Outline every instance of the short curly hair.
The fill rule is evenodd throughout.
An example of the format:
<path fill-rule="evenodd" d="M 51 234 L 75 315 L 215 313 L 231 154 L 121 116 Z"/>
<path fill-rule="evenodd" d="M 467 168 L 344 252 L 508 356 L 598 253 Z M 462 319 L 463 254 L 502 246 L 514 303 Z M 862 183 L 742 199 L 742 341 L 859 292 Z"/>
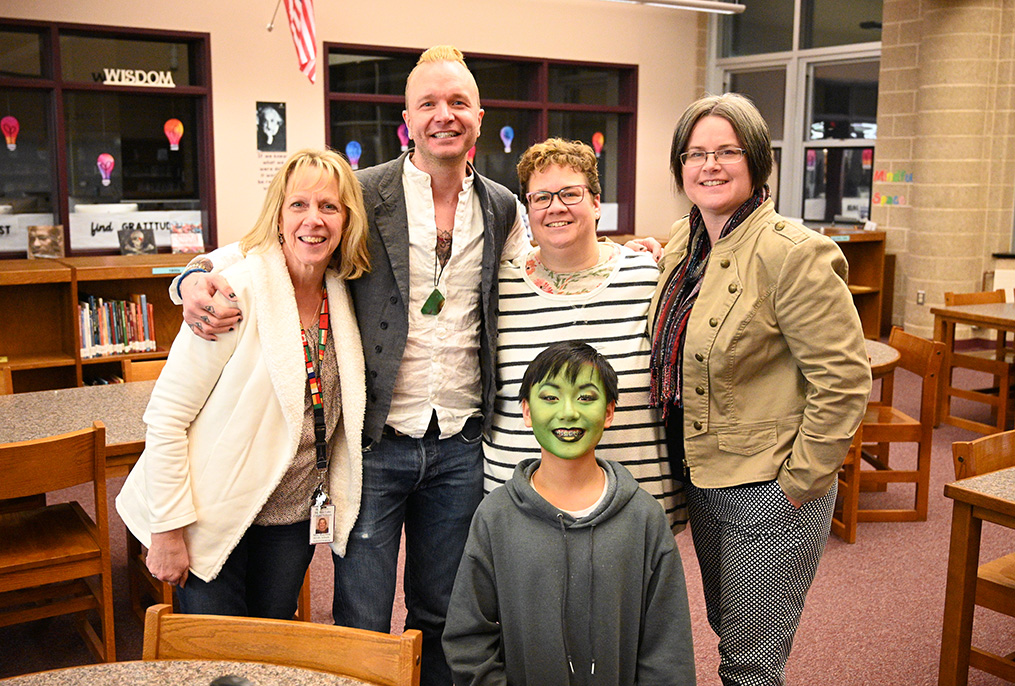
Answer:
<path fill-rule="evenodd" d="M 520 195 L 527 204 L 526 194 L 528 190 L 527 185 L 534 172 L 541 172 L 551 166 L 560 166 L 569 168 L 584 175 L 590 190 L 594 195 L 601 195 L 601 190 L 595 153 L 591 147 L 581 142 L 559 138 L 550 138 L 543 142 L 532 145 L 523 154 L 517 166 L 517 171 L 520 187 Z"/>

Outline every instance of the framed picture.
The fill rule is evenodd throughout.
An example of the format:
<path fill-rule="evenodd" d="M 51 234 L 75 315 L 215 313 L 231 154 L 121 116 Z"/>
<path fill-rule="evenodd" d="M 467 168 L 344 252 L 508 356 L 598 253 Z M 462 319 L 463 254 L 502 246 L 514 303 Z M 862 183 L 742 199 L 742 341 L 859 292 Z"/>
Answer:
<path fill-rule="evenodd" d="M 120 250 L 122 255 L 132 255 L 153 254 L 157 252 L 154 233 L 154 229 L 138 229 L 121 229 L 117 232 L 120 245 Z"/>
<path fill-rule="evenodd" d="M 28 242 L 27 253 L 28 259 L 43 258 L 59 258 L 65 256 L 63 225 L 46 226 L 40 225 L 27 226 Z"/>
<path fill-rule="evenodd" d="M 264 152 L 286 152 L 286 111 L 284 102 L 257 102 L 257 150 Z"/>

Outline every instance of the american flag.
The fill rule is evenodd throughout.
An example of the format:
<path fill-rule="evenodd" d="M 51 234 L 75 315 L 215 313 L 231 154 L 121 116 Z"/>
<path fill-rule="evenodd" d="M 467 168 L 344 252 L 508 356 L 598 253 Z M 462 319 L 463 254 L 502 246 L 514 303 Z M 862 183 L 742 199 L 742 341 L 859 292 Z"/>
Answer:
<path fill-rule="evenodd" d="M 294 42 L 301 72 L 307 76 L 311 82 L 315 84 L 317 51 L 316 40 L 316 28 L 313 4 L 313 0 L 285 0 L 285 5 L 288 17 L 289 25 Z"/>

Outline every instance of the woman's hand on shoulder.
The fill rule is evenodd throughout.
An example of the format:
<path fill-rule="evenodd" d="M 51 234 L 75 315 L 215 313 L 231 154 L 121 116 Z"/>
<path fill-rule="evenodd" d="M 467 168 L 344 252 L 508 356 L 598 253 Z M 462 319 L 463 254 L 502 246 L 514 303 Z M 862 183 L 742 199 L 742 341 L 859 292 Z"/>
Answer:
<path fill-rule="evenodd" d="M 623 246 L 636 252 L 649 252 L 657 262 L 660 260 L 663 251 L 662 246 L 656 238 L 650 236 L 633 239 L 628 242 Z"/>
<path fill-rule="evenodd" d="M 146 561 L 147 568 L 155 578 L 175 586 L 184 587 L 189 574 L 189 555 L 183 535 L 183 528 L 164 532 L 152 534 Z"/>

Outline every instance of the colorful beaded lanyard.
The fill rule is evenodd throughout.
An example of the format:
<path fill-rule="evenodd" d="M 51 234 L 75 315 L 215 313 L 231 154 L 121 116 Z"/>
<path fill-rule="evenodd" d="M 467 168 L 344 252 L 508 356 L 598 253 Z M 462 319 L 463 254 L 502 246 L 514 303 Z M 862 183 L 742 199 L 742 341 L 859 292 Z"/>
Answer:
<path fill-rule="evenodd" d="M 305 331 L 301 325 L 301 336 L 304 352 L 308 379 L 310 386 L 314 417 L 314 424 L 316 459 L 316 466 L 320 476 L 320 481 L 314 493 L 313 500 L 318 500 L 319 496 L 323 496 L 322 503 L 328 499 L 324 489 L 324 480 L 328 467 L 327 447 L 322 395 L 318 375 L 314 368 L 311 350 Z M 318 361 L 322 368 L 329 327 L 329 314 L 326 288 L 322 287 L 322 301 L 319 319 Z"/>

